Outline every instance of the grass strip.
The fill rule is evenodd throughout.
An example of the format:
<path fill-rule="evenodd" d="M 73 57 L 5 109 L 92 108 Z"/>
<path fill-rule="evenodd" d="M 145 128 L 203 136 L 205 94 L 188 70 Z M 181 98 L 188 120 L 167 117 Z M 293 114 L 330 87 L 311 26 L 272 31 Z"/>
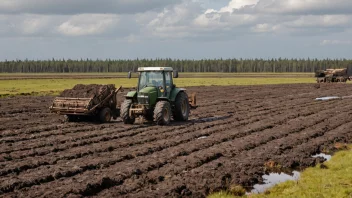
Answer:
<path fill-rule="evenodd" d="M 289 181 L 281 183 L 268 190 L 262 194 L 257 194 L 245 195 L 243 196 L 254 198 L 307 198 L 318 197 L 341 198 L 347 198 L 352 197 L 352 144 L 348 150 L 336 152 L 330 161 L 326 162 L 322 165 L 320 164 L 315 167 L 308 168 L 301 173 L 301 178 L 297 181 Z M 212 194 L 207 198 L 227 198 L 240 197 L 234 195 L 233 192 L 221 192 Z"/>
<path fill-rule="evenodd" d="M 39 93 L 46 95 L 50 95 L 59 93 L 65 89 L 69 89 L 78 84 L 115 84 L 117 87 L 121 85 L 124 87 L 137 87 L 137 78 L 128 79 L 128 78 L 105 79 L 103 78 L 93 78 L 91 79 L 36 79 L 14 80 L 0 80 L 0 96 L 19 95 L 24 94 L 35 95 Z M 244 85 L 257 85 L 280 84 L 308 83 L 315 83 L 315 78 L 179 78 L 174 80 L 174 82 L 178 87 L 201 86 L 221 86 Z"/>

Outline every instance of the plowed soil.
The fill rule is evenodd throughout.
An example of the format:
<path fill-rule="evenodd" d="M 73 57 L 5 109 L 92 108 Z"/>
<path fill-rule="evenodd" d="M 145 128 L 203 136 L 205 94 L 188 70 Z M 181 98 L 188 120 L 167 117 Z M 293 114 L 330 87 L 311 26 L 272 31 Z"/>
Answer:
<path fill-rule="evenodd" d="M 263 164 L 278 164 L 284 168 L 299 169 L 311 166 L 322 160 L 310 157 L 314 154 L 331 149 L 336 142 L 350 142 L 352 138 L 352 101 L 348 100 L 314 101 L 316 97 L 352 95 L 352 86 L 348 84 L 323 84 L 319 87 L 313 84 L 212 87 L 191 87 L 188 92 L 197 92 L 198 109 L 192 111 L 189 122 L 172 122 L 170 126 L 158 126 L 146 124 L 125 125 L 118 119 L 106 124 L 82 122 L 76 123 L 65 123 L 63 117 L 49 112 L 48 108 L 54 97 L 40 97 L 22 96 L 0 99 L 0 197 L 80 197 L 84 196 L 103 197 L 203 197 L 212 192 L 226 189 L 231 185 L 238 184 L 249 188 L 255 184 L 261 182 L 261 176 L 269 169 Z"/>

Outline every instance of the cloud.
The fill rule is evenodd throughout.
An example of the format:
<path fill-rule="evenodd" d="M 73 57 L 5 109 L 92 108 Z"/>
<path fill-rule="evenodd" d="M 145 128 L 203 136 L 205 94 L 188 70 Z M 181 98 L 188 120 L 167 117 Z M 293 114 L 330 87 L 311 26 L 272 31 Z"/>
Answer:
<path fill-rule="evenodd" d="M 118 23 L 119 19 L 117 15 L 107 14 L 83 14 L 81 15 L 75 15 L 73 16 L 68 20 L 63 23 L 58 27 L 58 31 L 62 34 L 69 36 L 77 36 L 94 35 L 98 35 L 104 33 L 110 28 L 114 26 Z"/>
<path fill-rule="evenodd" d="M 195 2 L 184 0 L 182 3 L 167 7 L 161 12 L 155 15 L 146 26 L 152 35 L 164 38 L 195 38 L 205 36 L 212 34 L 214 38 L 226 36 L 226 31 L 228 37 L 241 35 L 248 33 L 259 33 L 286 34 L 300 36 L 306 35 L 325 34 L 329 32 L 337 32 L 342 31 L 351 26 L 352 15 L 346 14 L 328 14 L 331 13 L 337 13 L 341 10 L 342 4 L 350 4 L 345 0 L 337 0 L 337 4 L 326 1 L 319 2 L 315 0 L 232 0 L 225 6 L 218 9 L 209 8 L 205 9 Z M 321 14 L 314 11 L 322 9 Z M 312 14 L 305 14 L 305 12 L 312 12 Z"/>
<path fill-rule="evenodd" d="M 133 34 L 129 35 L 122 40 L 124 40 L 128 42 L 129 43 L 135 43 L 140 42 L 140 40 L 139 36 L 137 36 Z"/>
<path fill-rule="evenodd" d="M 0 35 L 2 40 L 10 39 L 17 40 L 43 39 L 65 41 L 69 45 L 74 41 L 80 44 L 91 43 L 107 43 L 111 48 L 120 46 L 111 43 L 116 42 L 141 47 L 140 54 L 144 49 L 150 53 L 150 46 L 157 42 L 161 47 L 167 43 L 184 43 L 185 47 L 193 45 L 224 43 L 239 42 L 244 45 L 252 42 L 252 46 L 261 45 L 258 41 L 265 41 L 269 38 L 273 39 L 269 45 L 277 40 L 288 41 L 284 45 L 297 44 L 297 49 L 308 43 L 315 46 L 319 43 L 326 46 L 335 46 L 342 45 L 346 48 L 351 46 L 349 36 L 352 32 L 352 0 L 233 0 L 151 0 L 147 1 L 139 0 L 103 0 L 99 1 L 87 0 L 0 0 Z M 330 40 L 323 40 L 327 38 L 335 38 Z M 149 46 L 143 46 L 146 42 Z M 94 54 L 93 48 L 90 53 Z M 21 42 L 17 42 L 19 47 Z"/>
<path fill-rule="evenodd" d="M 82 14 L 86 13 L 107 14 L 132 14 L 144 12 L 151 10 L 158 10 L 162 9 L 166 6 L 175 4 L 180 2 L 180 0 L 150 0 L 146 1 L 142 0 L 98 0 L 100 1 L 92 0 L 0 0 L 0 13 L 5 14 L 19 14 L 23 13 L 38 14 L 46 14 L 67 15 Z"/>
<path fill-rule="evenodd" d="M 253 27 L 251 28 L 252 32 L 261 33 L 275 32 L 279 31 L 282 27 L 279 25 L 273 25 L 266 23 L 262 23 L 264 24 L 257 24 Z"/>
<path fill-rule="evenodd" d="M 252 8 L 260 1 L 258 0 L 231 0 L 228 5 L 220 9 L 219 12 L 228 12 L 232 13 L 234 10 L 239 9 L 248 8 L 248 7 Z"/>
<path fill-rule="evenodd" d="M 229 29 L 238 27 L 242 26 L 246 26 L 252 24 L 257 20 L 257 16 L 255 15 L 246 14 L 242 14 L 223 12 L 225 13 L 219 12 L 213 12 L 215 11 L 210 12 L 209 10 L 203 14 L 201 14 L 196 18 L 194 20 L 194 24 L 199 27 L 203 28 L 204 30 L 211 29 L 220 28 Z"/>
<path fill-rule="evenodd" d="M 103 0 L 98 2 L 91 0 L 10 0 L 0 0 L 0 12 L 9 19 L 0 23 L 5 24 L 6 30 L 0 30 L 1 35 L 14 33 L 24 35 L 34 35 L 57 34 L 68 36 L 107 35 L 126 38 L 131 34 L 140 39 L 153 37 L 162 39 L 173 38 L 194 38 L 205 37 L 210 38 L 239 36 L 246 33 L 285 34 L 302 34 L 343 31 L 351 25 L 352 14 L 330 14 L 334 13 L 344 13 L 346 7 L 352 4 L 349 0 L 324 1 L 316 0 L 229 0 L 227 4 L 217 9 L 203 7 L 202 0 L 151 0 L 147 2 L 140 0 Z"/>
<path fill-rule="evenodd" d="M 212 28 L 210 27 L 217 28 L 221 27 L 223 28 L 236 27 L 253 23 L 256 19 L 257 16 L 252 14 L 240 13 L 236 12 L 236 10 L 255 6 L 259 0 L 231 0 L 227 6 L 223 7 L 219 10 L 211 9 L 206 10 L 203 14 L 201 14 L 194 20 L 194 24 L 200 27 L 207 28 Z"/>
<path fill-rule="evenodd" d="M 303 15 L 305 16 L 301 16 L 294 20 L 286 23 L 287 26 L 294 27 L 343 27 L 348 27 L 351 22 L 352 17 L 347 15 L 325 15 L 321 16 L 313 15 Z"/>
<path fill-rule="evenodd" d="M 58 16 L 43 15 L 29 14 L 22 14 L 18 15 L 0 15 L 0 35 L 3 37 L 29 36 L 48 36 L 53 34 L 56 25 L 57 25 L 62 21 L 64 17 Z"/>
<path fill-rule="evenodd" d="M 200 4 L 195 2 L 183 1 L 183 3 L 170 7 L 165 8 L 162 12 L 158 13 L 155 18 L 153 18 L 150 22 L 146 24 L 146 29 L 151 35 L 158 36 L 164 38 L 177 38 L 190 37 L 194 35 L 193 31 L 192 33 L 191 19 L 195 18 L 201 9 Z"/>
<path fill-rule="evenodd" d="M 202 27 L 206 31 L 219 29 L 224 30 L 230 30 L 228 34 L 234 34 L 237 32 L 243 33 L 243 28 L 247 28 L 247 32 L 298 35 L 302 36 L 306 35 L 325 34 L 329 32 L 342 32 L 352 26 L 352 10 L 346 11 L 346 6 L 352 5 L 351 1 L 347 0 L 328 1 L 312 0 L 231 0 L 227 5 L 217 10 L 209 8 L 194 19 L 195 26 Z"/>
<path fill-rule="evenodd" d="M 324 40 L 319 44 L 324 46 L 331 45 L 352 45 L 352 40 Z"/>
<path fill-rule="evenodd" d="M 23 34 L 31 35 L 42 32 L 48 24 L 50 21 L 50 17 L 34 16 L 26 18 L 22 23 L 21 23 L 19 28 Z"/>
<path fill-rule="evenodd" d="M 287 14 L 310 15 L 315 15 L 338 14 L 351 14 L 352 1 L 348 0 L 260 0 L 260 2 L 256 5 L 254 9 L 258 12 L 271 13 Z"/>
<path fill-rule="evenodd" d="M 148 23 L 146 23 L 146 31 L 152 36 L 156 37 L 177 39 L 188 38 L 193 38 L 201 40 L 206 39 L 218 39 L 217 36 L 222 36 L 229 37 L 223 32 L 235 32 L 233 28 L 238 28 L 239 31 L 242 27 L 255 24 L 256 16 L 248 14 L 242 14 L 226 12 L 221 12 L 214 9 L 204 9 L 198 1 L 190 1 L 184 0 L 182 3 L 165 8 L 162 12 L 160 12 Z M 240 5 L 246 6 L 241 0 Z M 233 6 L 240 6 L 231 4 Z"/>

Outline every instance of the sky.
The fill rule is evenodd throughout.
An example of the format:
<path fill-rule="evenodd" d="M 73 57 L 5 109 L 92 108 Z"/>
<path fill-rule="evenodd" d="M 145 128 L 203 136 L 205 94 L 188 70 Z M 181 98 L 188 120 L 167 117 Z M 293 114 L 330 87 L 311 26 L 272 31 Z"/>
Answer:
<path fill-rule="evenodd" d="M 0 60 L 32 59 L 36 60 L 47 59 L 87 59 L 136 59 L 149 58 L 196 59 L 231 58 L 319 58 L 345 58 L 352 59 L 352 0 L 147 0 L 13 0 L 0 0 Z"/>

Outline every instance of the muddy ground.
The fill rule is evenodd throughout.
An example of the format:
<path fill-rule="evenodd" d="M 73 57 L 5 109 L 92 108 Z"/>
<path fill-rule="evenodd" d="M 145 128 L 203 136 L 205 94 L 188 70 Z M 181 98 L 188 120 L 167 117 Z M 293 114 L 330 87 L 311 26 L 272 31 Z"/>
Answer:
<path fill-rule="evenodd" d="M 291 85 L 211 87 L 191 87 L 188 92 L 197 92 L 199 108 L 192 112 L 189 122 L 174 122 L 169 126 L 158 126 L 145 124 L 125 125 L 118 119 L 110 123 L 104 124 L 82 122 L 78 123 L 65 123 L 62 116 L 51 114 L 48 109 L 54 97 L 40 97 L 22 96 L 0 99 L 0 184 L 0 197 L 80 197 L 84 196 L 101 197 L 203 197 L 215 191 L 226 189 L 230 186 L 239 184 L 248 188 L 261 181 L 261 176 L 269 171 L 265 164 L 277 165 L 291 169 L 300 169 L 310 166 L 322 160 L 310 157 L 314 154 L 331 150 L 337 142 L 342 143 L 352 141 L 352 100 L 313 101 L 316 97 L 331 96 L 343 96 L 352 95 L 352 84 L 322 84 L 319 89 L 315 84 Z"/>

